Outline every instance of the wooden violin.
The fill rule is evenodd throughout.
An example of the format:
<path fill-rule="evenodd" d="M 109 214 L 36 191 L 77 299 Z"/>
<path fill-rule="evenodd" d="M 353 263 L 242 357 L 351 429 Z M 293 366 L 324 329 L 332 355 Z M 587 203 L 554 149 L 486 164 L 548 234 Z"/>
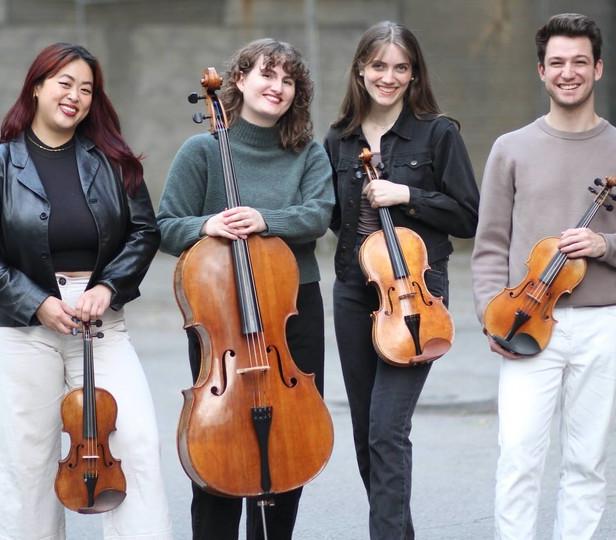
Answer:
<path fill-rule="evenodd" d="M 60 461 L 55 483 L 55 490 L 59 499 L 65 507 L 83 514 L 94 514 L 114 510 L 126 497 L 126 480 L 121 468 L 121 462 L 113 457 L 110 451 L 108 442 L 109 434 L 116 429 L 117 405 L 112 395 L 106 390 L 95 387 L 91 322 L 82 322 L 80 331 L 73 329 L 73 336 L 81 331 L 83 337 L 84 365 L 83 388 L 75 388 L 64 397 L 61 407 L 63 430 L 70 435 L 71 444 L 67 457 Z M 102 332 L 97 332 L 94 337 L 103 338 Z M 99 319 L 94 325 L 99 326 L 103 323 Z"/>
<path fill-rule="evenodd" d="M 396 366 L 405 366 L 431 361 L 440 357 L 450 349 L 454 338 L 454 327 L 452 319 L 441 297 L 432 296 L 425 283 L 424 274 L 429 268 L 426 247 L 418 234 L 407 228 L 394 226 L 389 209 L 381 206 L 378 210 L 382 229 L 369 235 L 360 247 L 359 262 L 367 280 L 375 286 L 379 294 L 380 306 L 378 311 L 373 312 L 372 338 L 376 352 L 386 362 Z M 359 157 L 369 181 L 379 179 L 379 175 L 371 163 L 372 155 L 369 149 L 365 148 Z"/>
<path fill-rule="evenodd" d="M 570 293 L 582 280 L 586 272 L 587 263 L 584 258 L 569 258 L 558 249 L 559 237 L 546 237 L 535 244 L 526 262 L 529 271 L 519 284 L 511 288 L 505 288 L 492 299 L 487 306 L 484 315 L 484 330 L 499 345 L 504 349 L 522 356 L 533 356 L 542 351 L 548 344 L 556 321 L 552 315 L 556 302 L 565 293 Z M 605 201 L 610 191 L 616 184 L 616 177 L 606 177 L 605 182 L 595 178 L 595 186 L 602 186 L 600 192 L 590 185 L 589 190 L 597 195 L 594 200 L 575 228 L 582 228 L 588 226 Z M 612 205 L 605 205 L 608 211 L 612 210 Z"/>
<path fill-rule="evenodd" d="M 291 490 L 307 483 L 323 469 L 331 454 L 333 443 L 333 427 L 330 415 L 314 383 L 314 374 L 305 374 L 295 366 L 288 349 L 285 333 L 286 321 L 294 312 L 299 283 L 297 263 L 291 250 L 281 238 L 252 235 L 246 239 L 230 240 L 219 237 L 205 237 L 181 255 L 176 267 L 174 281 L 176 299 L 184 317 L 186 328 L 197 333 L 201 348 L 201 368 L 194 387 L 183 392 L 185 400 L 178 427 L 178 450 L 181 463 L 188 476 L 201 487 L 216 494 L 241 497 L 254 497 Z M 223 81 L 212 67 L 203 72 L 201 83 L 205 91 L 204 96 L 190 95 L 188 101 L 206 100 L 212 131 L 219 142 L 228 208 L 240 206 L 239 192 L 229 144 L 228 126 L 224 110 L 215 93 Z M 195 121 L 202 122 L 203 114 L 199 112 Z"/>

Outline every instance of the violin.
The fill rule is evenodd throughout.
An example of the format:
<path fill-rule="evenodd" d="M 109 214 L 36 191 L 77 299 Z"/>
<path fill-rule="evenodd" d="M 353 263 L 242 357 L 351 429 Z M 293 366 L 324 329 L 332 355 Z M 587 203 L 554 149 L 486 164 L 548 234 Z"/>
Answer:
<path fill-rule="evenodd" d="M 231 240 L 219 237 L 204 237 L 180 256 L 174 275 L 175 296 L 185 321 L 185 328 L 195 332 L 200 342 L 201 356 L 200 371 L 193 388 L 183 391 L 184 403 L 179 422 L 177 438 L 180 461 L 187 475 L 200 487 L 214 494 L 238 497 L 261 497 L 294 489 L 307 483 L 323 469 L 331 454 L 333 443 L 333 424 L 328 411 L 314 383 L 314 375 L 301 372 L 293 362 L 286 342 L 285 329 L 287 319 L 297 312 L 295 305 L 299 284 L 299 272 L 293 253 L 281 238 L 251 235 L 246 239 Z M 240 206 L 239 192 L 229 144 L 228 125 L 224 109 L 215 92 L 223 83 L 214 68 L 207 68 L 200 79 L 205 95 L 190 94 L 189 102 L 206 99 L 208 114 L 198 113 L 193 119 L 200 124 L 205 116 L 211 118 L 211 131 L 219 142 L 228 208 Z"/>
<path fill-rule="evenodd" d="M 117 405 L 113 396 L 106 390 L 95 387 L 92 337 L 100 338 L 104 337 L 102 331 L 92 335 L 90 322 L 83 321 L 80 330 L 72 329 L 72 335 L 83 334 L 84 366 L 83 387 L 74 389 L 64 397 L 61 407 L 63 431 L 69 434 L 71 442 L 67 457 L 60 461 L 55 483 L 55 491 L 62 504 L 71 510 L 84 514 L 95 514 L 110 511 L 120 505 L 126 496 L 126 481 L 121 466 L 121 461 L 114 459 L 110 451 L 108 440 L 110 433 L 116 429 Z M 94 325 L 100 327 L 103 321 L 97 320 Z"/>
<path fill-rule="evenodd" d="M 378 310 L 372 313 L 372 340 L 377 353 L 386 363 L 403 367 L 432 361 L 444 355 L 451 347 L 454 337 L 454 327 L 452 319 L 441 297 L 432 296 L 425 283 L 424 274 L 429 268 L 426 248 L 420 236 L 410 229 L 394 226 L 389 209 L 381 206 L 378 210 L 382 229 L 369 235 L 362 244 L 359 254 L 360 266 L 369 283 L 373 284 L 378 291 L 380 306 Z M 380 178 L 372 162 L 372 153 L 365 147 L 359 157 L 369 182 Z"/>
<path fill-rule="evenodd" d="M 519 284 L 511 288 L 505 288 L 490 301 L 486 308 L 484 316 L 484 331 L 499 345 L 506 350 L 524 357 L 536 355 L 542 351 L 549 343 L 554 325 L 557 321 L 552 316 L 553 310 L 559 298 L 566 293 L 570 294 L 582 280 L 586 272 L 587 264 L 584 258 L 569 258 L 558 249 L 559 237 L 546 237 L 535 244 L 526 262 L 529 271 Z M 576 228 L 587 227 L 603 205 L 610 212 L 614 206 L 604 203 L 611 190 L 616 184 L 616 177 L 606 177 L 605 182 L 598 178 L 593 182 L 597 186 L 603 186 L 600 191 L 590 185 L 589 190 L 596 195 L 591 205 L 576 226 Z M 613 194 L 611 199 L 616 200 Z"/>

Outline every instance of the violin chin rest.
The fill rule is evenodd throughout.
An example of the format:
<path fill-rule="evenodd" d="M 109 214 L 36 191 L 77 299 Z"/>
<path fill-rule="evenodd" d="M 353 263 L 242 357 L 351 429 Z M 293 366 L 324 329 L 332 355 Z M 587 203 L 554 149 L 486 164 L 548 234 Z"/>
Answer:
<path fill-rule="evenodd" d="M 532 356 L 541 352 L 541 348 L 536 340 L 531 335 L 524 333 L 516 333 L 511 340 L 507 340 L 499 336 L 495 335 L 491 336 L 494 341 L 505 350 L 524 356 Z"/>
<path fill-rule="evenodd" d="M 101 492 L 96 498 L 92 507 L 82 507 L 77 511 L 82 514 L 94 514 L 103 513 L 112 510 L 121 504 L 126 496 L 126 492 L 110 489 Z"/>

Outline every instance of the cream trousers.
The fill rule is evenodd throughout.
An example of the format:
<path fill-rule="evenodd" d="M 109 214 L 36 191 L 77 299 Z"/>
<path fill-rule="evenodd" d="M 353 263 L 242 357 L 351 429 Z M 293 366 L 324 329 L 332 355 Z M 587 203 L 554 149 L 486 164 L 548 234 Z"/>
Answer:
<path fill-rule="evenodd" d="M 0 334 L 0 540 L 61 540 L 65 539 L 64 508 L 55 496 L 54 483 L 61 452 L 61 428 L 60 405 L 67 389 L 82 386 L 83 372 L 83 342 L 81 336 L 63 335 L 42 327 L 3 328 Z M 161 475 L 158 433 L 151 394 L 142 368 L 126 330 L 123 314 L 109 309 L 103 317 L 103 338 L 93 340 L 96 386 L 108 390 L 114 397 L 118 405 L 117 430 L 110 435 L 109 446 L 115 458 L 120 460 L 127 484 L 127 497 L 115 510 L 102 514 L 105 539 L 171 540 L 172 536 L 167 502 Z M 63 300 L 73 306 L 86 285 L 88 278 L 74 278 L 58 275 L 57 279 Z"/>
<path fill-rule="evenodd" d="M 605 508 L 605 474 L 606 444 L 613 409 L 616 385 L 616 348 L 614 344 L 614 334 L 616 327 L 616 306 L 584 308 L 556 308 L 554 316 L 558 320 L 548 347 L 536 357 L 522 360 L 502 360 L 499 389 L 499 433 L 500 455 L 498 462 L 495 509 L 496 538 L 503 540 L 530 540 L 535 538 L 542 475 L 550 438 L 550 425 L 556 410 L 560 412 L 561 471 L 553 540 L 591 540 Z"/>

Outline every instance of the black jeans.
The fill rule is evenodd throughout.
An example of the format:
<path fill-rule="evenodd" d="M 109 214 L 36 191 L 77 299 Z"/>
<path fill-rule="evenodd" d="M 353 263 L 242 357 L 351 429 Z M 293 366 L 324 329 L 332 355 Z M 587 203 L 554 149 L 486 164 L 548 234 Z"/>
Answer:
<path fill-rule="evenodd" d="M 411 420 L 416 404 L 432 364 L 423 364 L 406 368 L 396 367 L 386 363 L 377 356 L 372 343 L 372 323 L 370 314 L 378 308 L 378 294 L 373 286 L 368 285 L 357 260 L 358 245 L 344 281 L 336 280 L 334 284 L 334 317 L 336 336 L 346 390 L 350 407 L 358 467 L 368 495 L 370 509 L 369 524 L 371 540 L 413 540 L 414 532 L 410 509 L 412 458 L 412 445 L 410 440 Z M 446 261 L 431 266 L 436 270 L 426 277 L 426 284 L 433 294 L 447 297 L 447 284 Z"/>
<path fill-rule="evenodd" d="M 289 318 L 286 329 L 288 345 L 292 356 L 298 368 L 307 373 L 315 373 L 315 382 L 319 392 L 323 395 L 324 359 L 324 325 L 323 304 L 318 282 L 300 285 L 297 303 L 298 315 Z M 222 497 L 208 493 L 192 483 L 193 497 L 191 509 L 193 540 L 238 540 L 239 526 L 242 510 L 242 499 Z M 274 506 L 266 506 L 266 521 L 269 540 L 291 540 L 302 490 L 302 487 L 292 491 L 268 497 L 274 501 Z M 264 540 L 260 510 L 254 499 L 247 499 L 247 540 Z M 193 379 L 196 380 L 200 367 L 200 355 L 198 339 L 188 331 L 189 356 Z"/>

